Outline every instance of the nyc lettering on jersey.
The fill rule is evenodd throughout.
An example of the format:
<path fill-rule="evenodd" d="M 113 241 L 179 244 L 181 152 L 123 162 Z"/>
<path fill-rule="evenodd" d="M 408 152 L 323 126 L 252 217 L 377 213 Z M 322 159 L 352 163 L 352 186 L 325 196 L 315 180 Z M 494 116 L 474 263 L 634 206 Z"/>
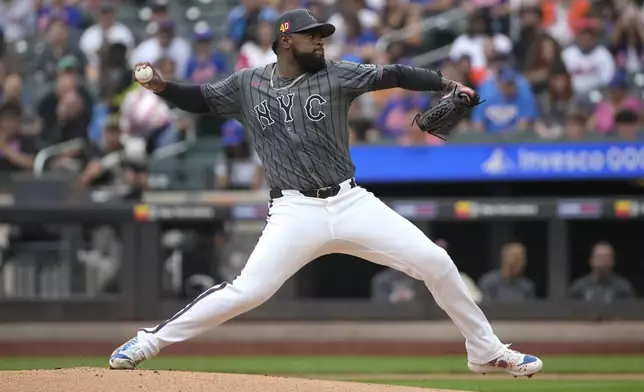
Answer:
<path fill-rule="evenodd" d="M 313 94 L 308 96 L 303 106 L 304 112 L 308 119 L 315 122 L 319 121 L 326 117 L 322 107 L 328 102 L 324 97 L 318 94 Z M 275 123 L 269 108 L 267 100 L 262 100 L 259 104 L 254 106 L 254 111 L 257 119 L 263 129 Z M 284 118 L 284 122 L 288 123 L 294 121 L 294 119 L 292 110 L 294 105 L 294 93 L 290 93 L 285 95 L 281 95 L 277 97 L 278 103 Z"/>

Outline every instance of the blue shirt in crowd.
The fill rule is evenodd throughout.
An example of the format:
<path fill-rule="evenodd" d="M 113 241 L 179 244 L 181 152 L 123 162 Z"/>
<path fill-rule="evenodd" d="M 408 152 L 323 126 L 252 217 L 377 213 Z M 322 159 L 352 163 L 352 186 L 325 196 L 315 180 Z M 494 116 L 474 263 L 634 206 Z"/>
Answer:
<path fill-rule="evenodd" d="M 503 95 L 499 88 L 497 79 L 488 80 L 481 85 L 478 90 L 479 94 L 484 102 L 473 110 L 472 115 L 472 122 L 477 123 L 482 123 L 486 131 L 495 134 L 514 131 L 520 120 L 532 121 L 536 120 L 538 112 L 536 100 L 528 82 L 523 76 L 517 74 L 513 76 L 516 86 L 516 94 L 513 96 L 507 96 Z"/>

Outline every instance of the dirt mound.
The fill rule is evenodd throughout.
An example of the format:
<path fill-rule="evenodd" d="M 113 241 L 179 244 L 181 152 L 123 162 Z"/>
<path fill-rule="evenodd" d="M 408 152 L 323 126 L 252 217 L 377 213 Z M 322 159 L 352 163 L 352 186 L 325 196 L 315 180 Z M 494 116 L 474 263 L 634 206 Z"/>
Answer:
<path fill-rule="evenodd" d="M 210 392 L 215 391 L 238 392 L 285 392 L 294 391 L 336 392 L 340 391 L 355 392 L 413 392 L 417 391 L 434 392 L 449 392 L 444 390 L 435 390 L 393 386 L 281 377 L 250 375 L 169 371 L 154 371 L 148 370 L 118 371 L 96 368 L 71 368 L 73 369 L 9 371 L 0 372 L 0 390 L 15 392 L 127 392 L 131 391 L 150 392 L 166 391 L 173 392 Z"/>

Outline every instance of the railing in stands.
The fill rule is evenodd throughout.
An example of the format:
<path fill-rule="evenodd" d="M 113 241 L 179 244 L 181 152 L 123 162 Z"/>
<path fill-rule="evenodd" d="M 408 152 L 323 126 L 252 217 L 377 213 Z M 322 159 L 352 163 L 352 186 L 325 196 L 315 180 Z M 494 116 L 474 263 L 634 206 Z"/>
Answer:
<path fill-rule="evenodd" d="M 33 171 L 35 177 L 41 177 L 45 170 L 47 161 L 51 158 L 65 153 L 81 149 L 86 146 L 86 140 L 82 138 L 78 138 L 60 143 L 44 148 L 37 153 L 34 160 L 34 167 Z M 195 129 L 190 129 L 185 132 L 186 136 L 185 140 L 163 147 L 155 151 L 150 159 L 154 161 L 163 159 L 177 155 L 187 151 L 196 141 L 197 138 Z M 113 153 L 105 156 L 102 161 L 106 166 L 110 166 L 115 159 L 120 159 L 120 153 Z"/>
<path fill-rule="evenodd" d="M 34 173 L 35 177 L 41 177 L 45 169 L 45 166 L 49 158 L 65 153 L 81 149 L 85 146 L 85 139 L 81 138 L 78 138 L 60 143 L 44 148 L 37 153 L 34 160 Z"/>
<path fill-rule="evenodd" d="M 449 55 L 451 45 L 447 45 L 437 49 L 435 49 L 417 56 L 412 57 L 411 61 L 412 65 L 419 67 L 428 67 L 432 65 L 436 64 L 446 59 Z"/>
<path fill-rule="evenodd" d="M 185 152 L 196 142 L 197 138 L 195 129 L 189 129 L 185 131 L 186 139 L 180 142 L 174 143 L 170 145 L 160 148 L 153 153 L 151 159 L 153 161 L 155 161 L 168 158 Z"/>
<path fill-rule="evenodd" d="M 466 11 L 458 8 L 427 18 L 417 24 L 404 27 L 404 28 L 387 33 L 380 37 L 375 46 L 376 50 L 381 51 L 385 51 L 390 44 L 399 42 L 404 40 L 413 34 L 424 33 L 432 30 L 446 27 L 464 21 L 468 14 Z"/>

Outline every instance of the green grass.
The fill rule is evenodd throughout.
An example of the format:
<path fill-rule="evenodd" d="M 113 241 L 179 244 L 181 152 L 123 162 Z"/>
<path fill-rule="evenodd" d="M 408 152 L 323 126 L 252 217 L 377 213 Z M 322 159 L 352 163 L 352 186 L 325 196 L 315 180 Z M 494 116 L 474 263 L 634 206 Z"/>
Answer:
<path fill-rule="evenodd" d="M 619 390 L 619 392 L 642 392 L 644 389 L 644 382 L 640 381 L 604 381 L 590 380 L 586 381 L 578 380 L 539 380 L 534 378 L 529 380 L 525 379 L 491 380 L 486 381 L 451 380 L 411 381 L 389 380 L 366 380 L 364 382 L 417 387 L 460 390 L 482 392 L 585 392 L 609 392 Z"/>
<path fill-rule="evenodd" d="M 257 374 L 318 376 L 353 381 L 418 387 L 450 389 L 483 392 L 627 392 L 644 392 L 644 381 L 624 380 L 546 379 L 547 373 L 554 374 L 640 374 L 644 374 L 644 356 L 544 356 L 544 376 L 541 380 L 538 375 L 531 379 L 521 378 L 515 379 L 508 375 L 507 379 L 494 379 L 477 376 L 470 378 L 456 377 L 449 379 L 449 374 L 469 374 L 463 356 L 426 357 L 186 357 L 160 356 L 152 360 L 144 362 L 141 367 L 145 369 L 176 370 Z M 107 367 L 107 357 L 0 357 L 0 370 L 36 369 L 78 367 Z M 424 374 L 447 375 L 436 379 L 422 380 Z"/>
<path fill-rule="evenodd" d="M 469 373 L 464 356 L 420 357 L 240 357 L 188 357 L 160 356 L 142 364 L 142 368 L 259 374 L 420 374 Z M 542 358 L 544 362 L 544 372 L 561 374 L 570 373 L 600 373 L 623 374 L 644 372 L 644 356 L 547 356 Z M 85 366 L 100 367 L 107 367 L 107 357 L 0 357 L 0 369 L 7 370 Z"/>

